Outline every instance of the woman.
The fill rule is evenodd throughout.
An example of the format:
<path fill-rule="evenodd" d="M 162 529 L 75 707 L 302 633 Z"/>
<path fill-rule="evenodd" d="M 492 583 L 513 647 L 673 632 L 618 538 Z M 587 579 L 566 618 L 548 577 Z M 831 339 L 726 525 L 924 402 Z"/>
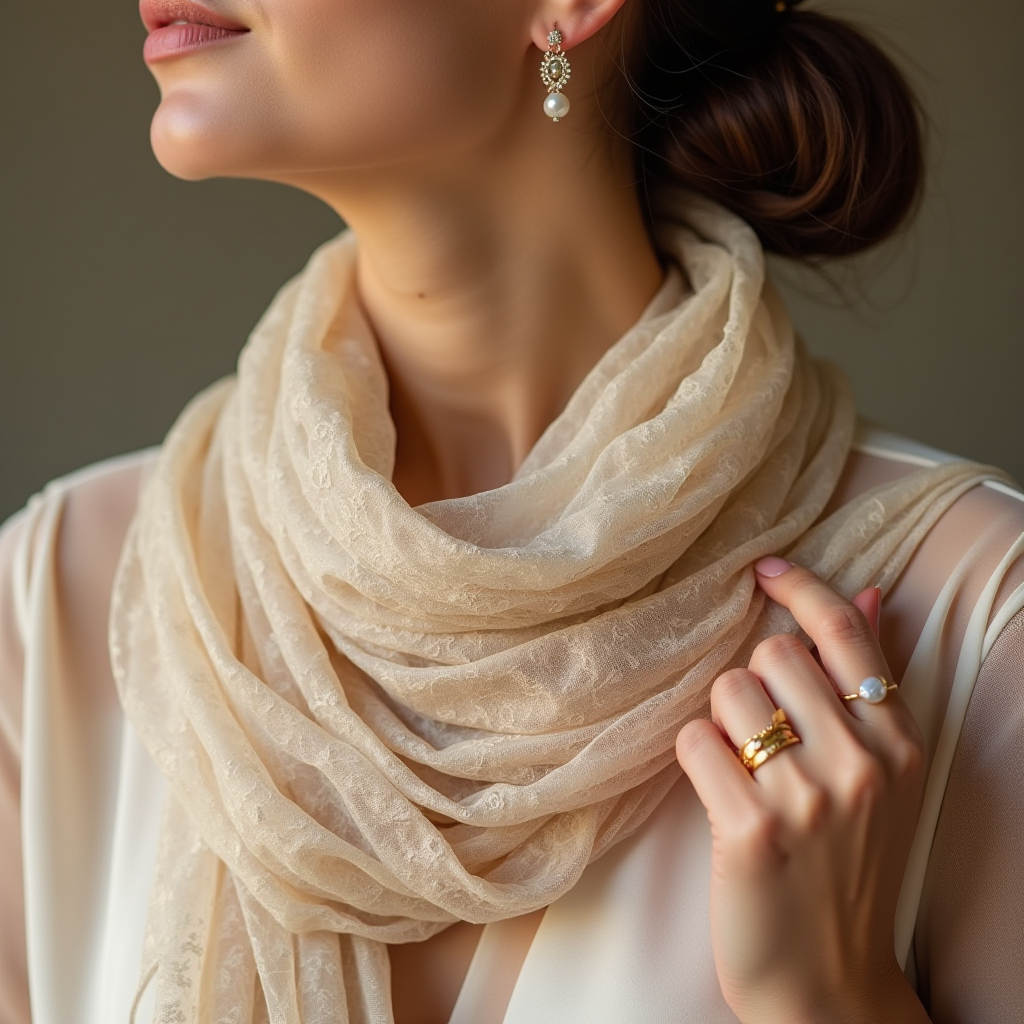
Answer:
<path fill-rule="evenodd" d="M 330 203 L 353 229 L 318 252 L 254 331 L 237 375 L 192 402 L 162 447 L 58 482 L 5 530 L 0 548 L 6 836 L 23 833 L 24 860 L 3 873 L 6 1017 L 39 1021 L 419 1022 L 1013 1020 L 1022 1000 L 1019 861 L 1024 824 L 1014 778 L 1024 628 L 1024 503 L 996 474 L 855 426 L 843 381 L 805 356 L 764 276 L 761 245 L 792 256 L 846 255 L 889 236 L 913 207 L 921 179 L 914 104 L 894 67 L 853 29 L 782 3 L 628 0 L 192 2 L 143 0 L 147 58 L 162 90 L 152 135 L 159 161 L 179 177 L 251 176 L 299 186 Z"/>

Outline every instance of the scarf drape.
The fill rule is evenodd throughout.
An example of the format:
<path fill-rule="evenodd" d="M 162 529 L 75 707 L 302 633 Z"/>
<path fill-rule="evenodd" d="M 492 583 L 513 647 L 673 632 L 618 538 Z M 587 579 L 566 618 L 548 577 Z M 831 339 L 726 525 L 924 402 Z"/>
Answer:
<path fill-rule="evenodd" d="M 751 563 L 764 554 L 786 552 L 846 592 L 895 578 L 934 519 L 984 473 L 963 463 L 920 471 L 869 493 L 815 525 L 837 482 L 851 443 L 855 411 L 841 374 L 807 357 L 766 278 L 762 250 L 748 226 L 707 201 L 675 194 L 659 220 L 659 243 L 671 263 L 665 282 L 636 325 L 606 353 L 506 487 L 411 509 L 390 482 L 396 445 L 383 366 L 354 288 L 357 241 L 348 231 L 324 246 L 276 299 L 244 348 L 236 378 L 214 386 L 190 403 L 166 440 L 125 545 L 112 606 L 111 659 L 125 712 L 170 784 L 150 910 L 143 983 L 156 985 L 157 1021 L 387 1024 L 392 1020 L 386 943 L 424 940 L 457 920 L 488 922 L 543 908 L 571 888 L 589 863 L 640 826 L 678 776 L 672 745 L 680 725 L 705 709 L 710 682 L 768 634 L 797 627 L 756 589 Z"/>

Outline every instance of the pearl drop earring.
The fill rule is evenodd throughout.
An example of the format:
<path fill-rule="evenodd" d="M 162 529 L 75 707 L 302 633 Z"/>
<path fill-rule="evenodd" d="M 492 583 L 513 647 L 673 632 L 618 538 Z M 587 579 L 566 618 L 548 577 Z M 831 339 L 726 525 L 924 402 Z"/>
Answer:
<path fill-rule="evenodd" d="M 570 104 L 568 100 L 560 91 L 568 81 L 571 73 L 570 65 L 561 48 L 562 35 L 558 29 L 551 29 L 547 38 L 549 49 L 544 55 L 540 70 L 541 79 L 549 92 L 543 104 L 544 112 L 556 123 L 569 112 Z"/>

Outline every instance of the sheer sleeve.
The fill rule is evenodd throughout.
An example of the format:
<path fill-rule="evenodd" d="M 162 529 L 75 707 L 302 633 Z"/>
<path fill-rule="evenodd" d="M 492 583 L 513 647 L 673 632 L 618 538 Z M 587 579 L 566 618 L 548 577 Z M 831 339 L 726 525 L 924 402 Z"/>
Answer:
<path fill-rule="evenodd" d="M 1024 1012 L 1024 668 L 1024 610 L 1003 627 L 984 662 L 962 730 L 934 842 L 915 938 L 920 990 L 935 1024 L 1010 1024 L 1020 1021 Z"/>
<path fill-rule="evenodd" d="M 1024 499 L 1006 487 L 978 487 L 964 495 L 931 530 L 883 604 L 882 641 L 893 674 L 903 685 L 927 624 L 931 625 L 922 658 L 915 662 L 917 676 L 927 677 L 928 700 L 920 700 L 916 713 L 932 757 L 936 750 L 969 632 L 980 643 L 964 715 L 950 763 L 923 874 L 907 970 L 935 1024 L 1016 1024 L 1024 1018 Z M 893 439 L 887 435 L 884 446 L 869 445 L 849 464 L 844 487 L 854 493 L 898 476 L 910 466 L 932 463 L 929 450 L 922 459 L 887 450 Z M 942 618 L 930 622 L 949 583 L 956 585 Z M 988 626 L 975 615 L 988 607 Z"/>
<path fill-rule="evenodd" d="M 26 518 L 23 514 L 0 529 L 0 1023 L 5 1024 L 28 1024 L 30 1019 L 26 959 L 22 886 L 20 805 L 23 646 L 16 609 L 15 579 L 16 555 L 28 530 Z"/>
<path fill-rule="evenodd" d="M 135 507 L 143 461 L 138 455 L 107 462 L 51 484 L 26 510 L 0 529 L 0 1024 L 28 1024 L 31 1019 L 26 944 L 26 875 L 39 867 L 36 861 L 24 863 L 26 799 L 25 780 L 30 773 L 29 738 L 25 731 L 26 669 L 39 664 L 43 649 L 60 672 L 46 683 L 60 692 L 60 707 L 75 743 L 58 743 L 46 762 L 55 778 L 64 762 L 82 783 L 74 793 L 90 798 L 89 813 L 102 806 L 102 796 L 89 789 L 98 760 L 96 745 L 85 744 L 97 720 L 119 723 L 121 715 L 110 670 L 106 639 L 111 584 L 125 533 Z M 41 591 L 53 598 L 51 627 L 40 631 L 36 606 Z M 83 813 L 84 804 L 78 800 L 59 804 L 58 816 L 67 820 Z M 86 865 L 88 850 L 76 846 L 68 863 Z M 72 916 L 67 902 L 56 907 L 66 931 Z M 33 977 L 33 999 L 37 998 L 39 980 Z M 84 894 L 94 903 L 99 891 Z"/>

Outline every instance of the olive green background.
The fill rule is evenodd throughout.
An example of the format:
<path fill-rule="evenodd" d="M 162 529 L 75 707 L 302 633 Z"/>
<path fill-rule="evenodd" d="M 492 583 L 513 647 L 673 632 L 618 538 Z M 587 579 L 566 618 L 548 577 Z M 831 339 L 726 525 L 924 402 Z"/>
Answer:
<path fill-rule="evenodd" d="M 231 369 L 245 337 L 279 286 L 300 267 L 316 244 L 339 230 L 337 218 L 314 200 L 281 187 L 245 182 L 182 183 L 162 172 L 148 149 L 148 124 L 158 93 L 140 58 L 143 34 L 133 2 L 90 4 L 53 0 L 11 5 L 0 38 L 0 520 L 52 477 L 104 457 L 158 442 L 188 397 Z M 878 422 L 940 447 L 999 464 L 1024 479 L 1024 332 L 1021 243 L 1024 232 L 1024 65 L 1019 50 L 1024 34 L 1024 3 L 1006 0 L 980 5 L 943 0 L 860 0 L 841 4 L 824 1 L 818 8 L 846 13 L 875 26 L 901 53 L 933 120 L 931 189 L 923 215 L 908 238 L 873 258 L 841 269 L 841 293 L 812 274 L 778 267 L 799 327 L 813 349 L 843 364 L 852 376 L 862 411 Z"/>

